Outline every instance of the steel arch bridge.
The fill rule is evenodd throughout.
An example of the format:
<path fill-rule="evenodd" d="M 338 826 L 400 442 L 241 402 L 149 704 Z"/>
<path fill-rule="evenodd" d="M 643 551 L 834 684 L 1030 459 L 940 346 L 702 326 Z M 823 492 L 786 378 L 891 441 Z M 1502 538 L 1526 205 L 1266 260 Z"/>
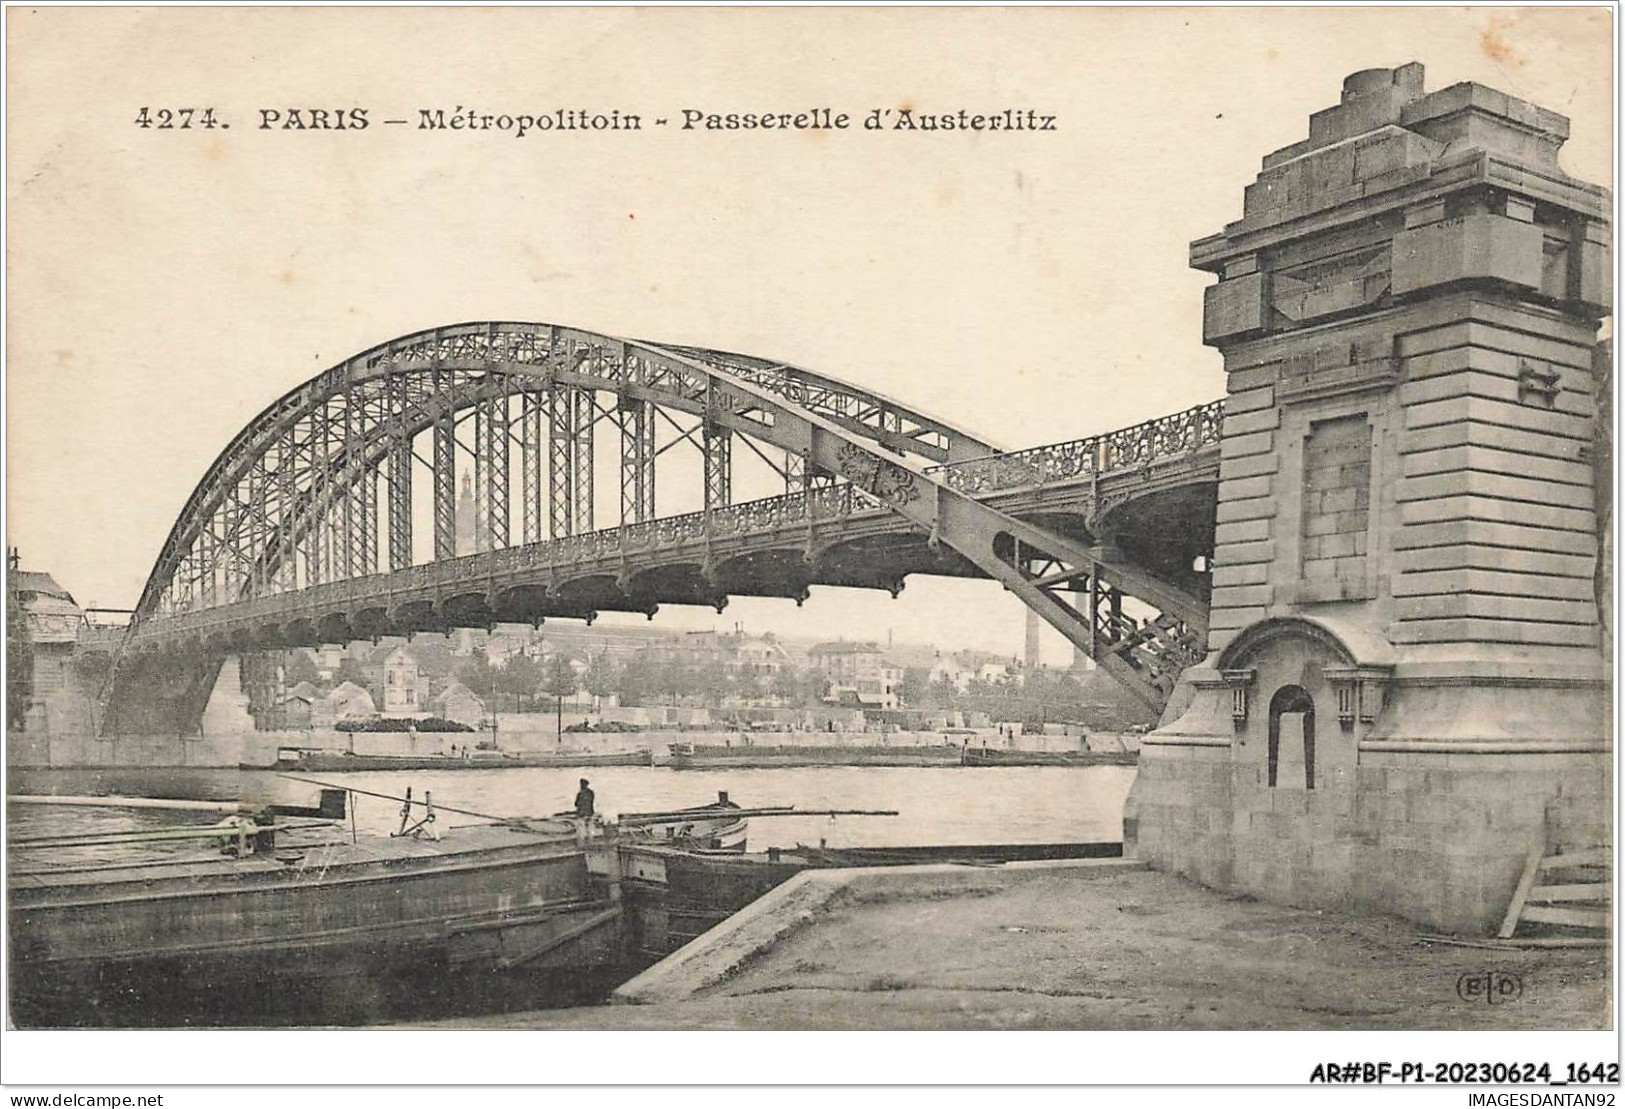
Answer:
<path fill-rule="evenodd" d="M 724 605 L 730 593 L 804 599 L 813 583 L 899 589 L 909 572 L 996 579 L 1154 709 L 1163 707 L 1180 669 L 1202 656 L 1209 584 L 1196 563 L 1211 552 L 1222 404 L 1216 402 L 1110 434 L 1006 454 L 957 426 L 828 376 L 748 355 L 624 339 L 543 323 L 477 322 L 406 334 L 349 358 L 281 397 L 246 426 L 211 465 L 170 530 L 103 689 L 105 727 L 193 729 L 225 654 L 498 622 L 655 610 L 661 602 Z M 698 513 L 656 514 L 657 459 L 674 451 L 697 454 L 704 500 Z M 785 495 L 734 504 L 737 445 L 784 477 Z M 615 454 L 620 520 L 604 529 L 595 520 L 601 454 Z M 458 474 L 472 495 L 476 528 L 472 550 L 458 549 Z"/>

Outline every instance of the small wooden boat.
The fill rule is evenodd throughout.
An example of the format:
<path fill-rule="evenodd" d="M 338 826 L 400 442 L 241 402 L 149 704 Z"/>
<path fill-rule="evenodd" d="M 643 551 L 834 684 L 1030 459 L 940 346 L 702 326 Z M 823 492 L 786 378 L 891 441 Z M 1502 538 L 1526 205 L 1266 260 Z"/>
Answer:
<path fill-rule="evenodd" d="M 615 827 L 624 841 L 635 845 L 652 845 L 700 854 L 724 855 L 742 853 L 745 849 L 749 817 L 868 816 L 896 816 L 896 810 L 853 810 L 831 809 L 804 810 L 782 805 L 744 808 L 731 801 L 727 792 L 719 791 L 715 802 L 701 806 L 656 812 L 620 814 Z"/>
<path fill-rule="evenodd" d="M 483 770 L 525 768 L 573 768 L 623 766 L 649 766 L 654 763 L 649 747 L 614 753 L 561 752 L 518 754 L 474 750 L 465 755 L 370 755 L 299 748 L 282 748 L 273 769 L 328 773 L 353 771 L 406 770 Z"/>
<path fill-rule="evenodd" d="M 707 805 L 661 813 L 622 814 L 618 822 L 622 830 L 637 839 L 696 853 L 713 854 L 742 853 L 745 849 L 749 822 L 740 806 L 732 802 L 726 792 L 719 791 L 717 800 Z"/>

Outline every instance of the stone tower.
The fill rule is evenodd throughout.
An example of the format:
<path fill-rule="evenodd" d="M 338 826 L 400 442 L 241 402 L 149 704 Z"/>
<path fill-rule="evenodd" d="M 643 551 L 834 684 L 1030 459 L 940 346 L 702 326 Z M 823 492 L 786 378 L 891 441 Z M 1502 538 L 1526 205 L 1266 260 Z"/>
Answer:
<path fill-rule="evenodd" d="M 1147 740 L 1124 824 L 1134 851 L 1158 867 L 1286 903 L 1378 907 L 1439 928 L 1480 931 L 1500 920 L 1531 848 L 1607 842 L 1611 825 L 1609 671 L 1602 658 L 1594 583 L 1599 546 L 1593 470 L 1597 322 L 1611 309 L 1608 191 L 1568 177 L 1557 165 L 1567 119 L 1475 83 L 1425 93 L 1421 65 L 1352 74 L 1337 105 L 1311 116 L 1308 139 L 1268 155 L 1235 223 L 1191 246 L 1192 265 L 1220 278 L 1205 294 L 1204 341 L 1223 352 L 1227 379 L 1208 658 L 1185 674 L 1192 707 Z"/>

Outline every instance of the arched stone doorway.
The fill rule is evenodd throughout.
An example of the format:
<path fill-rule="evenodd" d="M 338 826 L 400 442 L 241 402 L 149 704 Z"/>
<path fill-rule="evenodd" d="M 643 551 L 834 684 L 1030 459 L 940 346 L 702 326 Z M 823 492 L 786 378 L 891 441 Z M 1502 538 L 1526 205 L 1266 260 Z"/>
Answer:
<path fill-rule="evenodd" d="M 1283 760 L 1283 729 L 1287 734 L 1284 739 L 1290 744 L 1301 737 L 1302 765 L 1305 789 L 1315 788 L 1315 707 L 1313 698 L 1302 686 L 1286 685 L 1277 690 L 1270 702 L 1268 719 L 1267 782 L 1270 787 L 1277 786 Z M 1297 761 L 1289 749 L 1287 761 L 1289 767 Z"/>

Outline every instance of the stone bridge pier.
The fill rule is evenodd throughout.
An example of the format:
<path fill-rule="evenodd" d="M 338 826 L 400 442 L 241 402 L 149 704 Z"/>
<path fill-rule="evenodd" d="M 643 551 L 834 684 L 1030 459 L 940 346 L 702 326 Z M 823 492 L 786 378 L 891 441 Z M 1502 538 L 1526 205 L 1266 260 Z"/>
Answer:
<path fill-rule="evenodd" d="M 1283 903 L 1392 911 L 1431 928 L 1482 933 L 1500 923 L 1529 851 L 1609 843 L 1611 824 L 1610 670 L 1604 661 L 1594 585 L 1600 547 L 1593 459 L 1598 394 L 1612 369 L 1596 353 L 1598 322 L 1611 310 L 1609 194 L 1566 175 L 1557 162 L 1569 125 L 1563 116 L 1474 83 L 1425 92 L 1420 64 L 1351 75 L 1338 104 L 1311 116 L 1308 139 L 1267 155 L 1237 222 L 1191 246 L 1192 266 L 1219 275 L 1205 297 L 1204 341 L 1223 352 L 1227 378 L 1208 657 L 1182 676 L 1190 707 L 1147 739 L 1124 821 L 1129 850 L 1164 870 Z"/>

